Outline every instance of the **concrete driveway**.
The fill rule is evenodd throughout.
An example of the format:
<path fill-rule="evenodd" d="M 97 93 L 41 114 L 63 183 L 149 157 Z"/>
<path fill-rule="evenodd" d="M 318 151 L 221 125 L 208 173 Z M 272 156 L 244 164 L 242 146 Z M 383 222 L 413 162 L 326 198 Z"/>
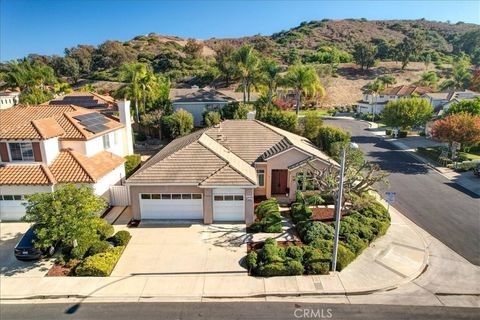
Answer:
<path fill-rule="evenodd" d="M 170 224 L 158 225 L 141 225 L 137 228 L 127 229 L 132 234 L 132 238 L 113 272 L 111 276 L 150 275 L 185 275 L 246 273 L 245 269 L 240 266 L 240 261 L 246 254 L 246 240 L 247 236 L 244 224 L 229 224 L 207 225 L 197 224 L 185 225 L 174 225 Z"/>
<path fill-rule="evenodd" d="M 35 277 L 44 276 L 53 265 L 54 259 L 44 259 L 36 261 L 18 261 L 14 255 L 14 248 L 31 224 L 18 222 L 0 222 L 0 277 Z"/>

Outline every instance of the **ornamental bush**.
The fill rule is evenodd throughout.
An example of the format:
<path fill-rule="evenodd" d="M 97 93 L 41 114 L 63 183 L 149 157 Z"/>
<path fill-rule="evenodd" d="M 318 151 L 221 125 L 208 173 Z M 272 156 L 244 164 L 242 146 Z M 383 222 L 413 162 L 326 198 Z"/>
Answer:
<path fill-rule="evenodd" d="M 107 252 L 111 247 L 110 243 L 109 243 L 106 241 L 94 241 L 88 250 L 88 256 L 92 256 L 98 254 L 98 253 Z"/>
<path fill-rule="evenodd" d="M 100 218 L 99 217 L 97 227 L 96 225 L 97 233 L 102 241 L 103 240 L 109 238 L 114 234 L 114 230 L 113 226 L 109 224 L 106 220 Z"/>
<path fill-rule="evenodd" d="M 294 245 L 287 247 L 286 252 L 286 256 L 294 260 L 300 261 L 300 263 L 303 259 L 303 255 L 304 253 L 302 248 L 297 246 L 292 246 Z"/>
<path fill-rule="evenodd" d="M 251 271 L 252 270 L 256 269 L 257 265 L 257 261 L 258 257 L 257 253 L 255 251 L 251 251 L 251 252 L 247 254 L 245 262 L 246 262 L 247 269 Z"/>
<path fill-rule="evenodd" d="M 105 277 L 110 275 L 119 259 L 124 249 L 124 246 L 117 246 L 119 247 L 112 248 L 108 251 L 91 256 L 88 257 L 76 267 L 75 272 L 76 276 L 90 276 Z"/>
<path fill-rule="evenodd" d="M 304 243 L 308 244 L 318 238 L 328 240 L 333 239 L 334 231 L 333 227 L 321 222 L 315 221 L 305 221 L 297 224 L 297 227 L 300 237 Z"/>
<path fill-rule="evenodd" d="M 220 123 L 221 121 L 221 116 L 219 112 L 215 112 L 211 111 L 212 112 L 204 112 L 203 115 L 203 121 L 205 126 L 207 127 L 211 127 Z"/>
<path fill-rule="evenodd" d="M 250 231 L 253 232 L 279 233 L 282 232 L 282 217 L 280 213 L 277 200 L 275 198 L 271 198 L 260 203 L 255 210 L 255 213 L 260 220 L 253 223 L 250 227 Z"/>
<path fill-rule="evenodd" d="M 131 238 L 131 236 L 129 232 L 125 230 L 120 230 L 122 231 L 118 231 L 111 239 L 115 246 L 126 246 Z"/>
<path fill-rule="evenodd" d="M 337 271 L 341 271 L 342 270 L 350 263 L 356 258 L 356 256 L 352 251 L 347 248 L 341 243 L 340 244 L 338 248 L 337 259 L 337 263 L 336 267 Z"/>

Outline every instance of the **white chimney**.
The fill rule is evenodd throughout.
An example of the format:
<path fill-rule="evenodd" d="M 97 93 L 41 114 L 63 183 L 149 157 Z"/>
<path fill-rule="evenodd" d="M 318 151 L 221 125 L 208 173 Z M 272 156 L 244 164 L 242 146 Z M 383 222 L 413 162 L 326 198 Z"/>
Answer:
<path fill-rule="evenodd" d="M 125 125 L 125 135 L 126 139 L 124 139 L 124 149 L 127 155 L 134 154 L 133 147 L 133 136 L 131 122 L 130 105 L 130 101 L 125 99 L 121 100 L 116 100 L 117 104 L 120 118 L 120 122 Z"/>

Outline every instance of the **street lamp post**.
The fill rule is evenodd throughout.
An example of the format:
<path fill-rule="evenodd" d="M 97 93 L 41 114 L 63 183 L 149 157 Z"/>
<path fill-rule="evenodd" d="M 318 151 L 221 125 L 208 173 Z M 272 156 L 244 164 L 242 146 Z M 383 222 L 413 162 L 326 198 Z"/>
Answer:
<path fill-rule="evenodd" d="M 341 166 L 340 175 L 339 188 L 337 198 L 337 203 L 335 209 L 335 228 L 333 248 L 332 261 L 332 267 L 331 271 L 336 271 L 337 257 L 338 247 L 340 226 L 341 214 L 342 203 L 344 183 L 345 166 L 346 158 L 346 147 L 343 147 L 341 153 Z M 355 143 L 350 143 L 350 148 L 357 149 L 358 145 Z"/>

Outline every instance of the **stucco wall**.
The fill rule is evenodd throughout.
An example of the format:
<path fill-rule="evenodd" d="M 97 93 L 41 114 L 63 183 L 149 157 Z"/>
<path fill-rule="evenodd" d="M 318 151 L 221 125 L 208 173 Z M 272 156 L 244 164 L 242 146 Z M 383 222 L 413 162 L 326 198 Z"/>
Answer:
<path fill-rule="evenodd" d="M 49 165 L 54 161 L 59 152 L 59 145 L 58 137 L 53 138 L 41 141 L 41 150 L 43 162 Z"/>
<path fill-rule="evenodd" d="M 271 197 L 271 174 L 272 170 L 279 169 L 288 169 L 288 165 L 289 166 L 303 160 L 307 159 L 310 156 L 305 153 L 296 149 L 291 149 L 287 151 L 267 160 L 267 165 L 268 179 L 266 179 L 266 197 L 269 198 Z M 287 184 L 290 189 L 290 198 L 292 198 L 292 193 L 294 197 L 295 190 L 292 187 L 292 182 L 294 182 L 294 177 L 288 172 Z"/>
<path fill-rule="evenodd" d="M 254 189 L 245 189 L 245 222 L 247 226 L 253 223 L 254 221 Z"/>
<path fill-rule="evenodd" d="M 255 188 L 254 193 L 255 196 L 266 196 L 267 181 L 268 182 L 270 178 L 267 165 L 266 163 L 258 163 L 254 165 L 256 169 L 260 169 L 264 170 L 264 186 Z"/>
<path fill-rule="evenodd" d="M 110 186 L 119 184 L 121 180 L 125 177 L 125 170 L 124 163 L 103 177 L 96 183 L 93 186 L 96 194 L 105 197 L 107 200 L 107 202 L 110 202 Z"/>
<path fill-rule="evenodd" d="M 192 114 L 194 119 L 194 126 L 198 127 L 203 126 L 203 112 L 204 112 L 207 105 L 214 105 L 219 108 L 221 109 L 222 107 L 226 105 L 226 102 L 208 102 L 186 103 L 174 102 L 173 101 L 172 106 L 174 110 L 175 111 L 179 109 L 183 109 Z"/>

